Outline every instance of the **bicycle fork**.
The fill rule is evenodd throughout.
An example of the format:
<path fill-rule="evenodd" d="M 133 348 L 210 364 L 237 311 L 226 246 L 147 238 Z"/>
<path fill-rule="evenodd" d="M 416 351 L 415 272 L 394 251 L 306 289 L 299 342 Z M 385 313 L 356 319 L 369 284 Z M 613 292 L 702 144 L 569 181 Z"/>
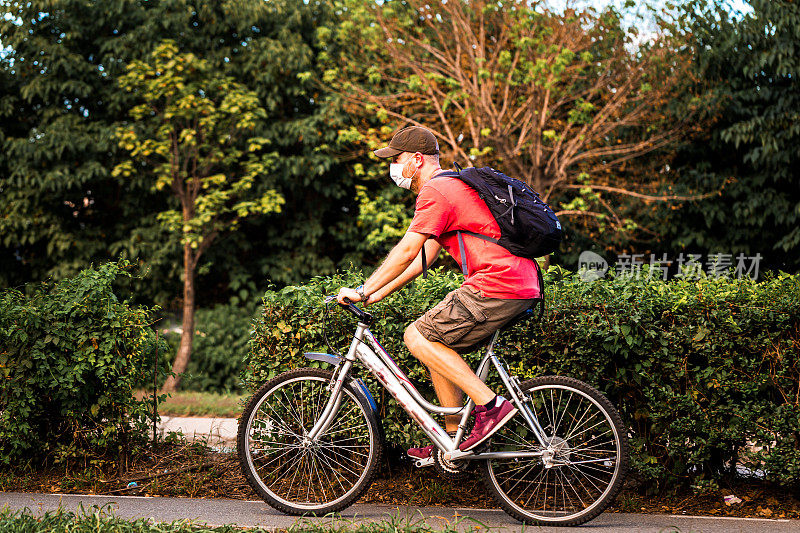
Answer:
<path fill-rule="evenodd" d="M 354 361 L 348 359 L 344 359 L 334 372 L 333 378 L 329 385 L 331 391 L 331 395 L 321 415 L 312 428 L 304 437 L 304 443 L 310 443 L 315 441 L 318 436 L 326 431 L 334 420 L 340 408 L 344 385 Z"/>

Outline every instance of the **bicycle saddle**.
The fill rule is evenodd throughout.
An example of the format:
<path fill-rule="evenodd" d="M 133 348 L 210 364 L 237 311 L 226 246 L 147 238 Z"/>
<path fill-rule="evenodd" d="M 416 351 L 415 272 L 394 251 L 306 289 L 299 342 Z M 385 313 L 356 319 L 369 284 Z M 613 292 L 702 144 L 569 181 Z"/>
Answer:
<path fill-rule="evenodd" d="M 525 320 L 528 320 L 535 317 L 536 320 L 541 319 L 544 309 L 544 304 L 543 299 L 537 298 L 530 306 L 500 328 L 502 332 Z M 535 310 L 538 306 L 538 312 Z"/>

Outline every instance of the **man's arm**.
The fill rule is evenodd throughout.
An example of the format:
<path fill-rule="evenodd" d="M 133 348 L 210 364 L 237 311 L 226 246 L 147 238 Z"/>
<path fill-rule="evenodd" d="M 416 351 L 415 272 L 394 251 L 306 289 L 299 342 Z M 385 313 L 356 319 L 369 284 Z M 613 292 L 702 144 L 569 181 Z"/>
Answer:
<path fill-rule="evenodd" d="M 374 293 L 393 281 L 409 267 L 417 256 L 429 235 L 412 232 L 407 232 L 401 240 L 390 252 L 382 264 L 364 284 L 364 294 L 369 295 Z M 340 303 L 344 303 L 344 297 L 356 302 L 361 301 L 354 289 L 342 288 L 339 292 L 337 299 Z"/>
<path fill-rule="evenodd" d="M 383 287 L 374 293 L 370 295 L 367 303 L 371 304 L 379 301 L 404 286 L 422 273 L 422 263 L 421 259 L 422 255 L 421 250 L 409 266 L 400 275 Z M 426 254 L 427 266 L 430 267 L 437 259 L 441 249 L 441 245 L 433 239 L 429 239 L 424 246 Z"/>

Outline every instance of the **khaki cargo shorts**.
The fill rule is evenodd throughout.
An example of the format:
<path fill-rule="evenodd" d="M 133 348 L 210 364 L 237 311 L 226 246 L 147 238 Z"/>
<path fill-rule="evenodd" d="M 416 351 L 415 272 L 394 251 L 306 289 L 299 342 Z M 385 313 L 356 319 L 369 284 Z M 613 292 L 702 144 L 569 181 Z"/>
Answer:
<path fill-rule="evenodd" d="M 532 305 L 535 299 L 508 299 L 488 298 L 481 296 L 477 290 L 468 286 L 463 286 L 451 292 L 439 303 L 413 323 L 422 336 L 432 342 L 439 342 L 462 354 L 479 349 L 493 333 Z"/>

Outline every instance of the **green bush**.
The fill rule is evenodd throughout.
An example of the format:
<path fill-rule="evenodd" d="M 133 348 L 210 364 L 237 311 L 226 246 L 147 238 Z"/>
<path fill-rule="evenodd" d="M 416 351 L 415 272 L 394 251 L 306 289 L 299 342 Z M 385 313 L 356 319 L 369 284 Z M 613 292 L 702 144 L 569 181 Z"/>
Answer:
<path fill-rule="evenodd" d="M 127 262 L 119 262 L 83 270 L 74 278 L 28 286 L 25 293 L 15 290 L 0 291 L 0 370 L 2 377 L 0 388 L 0 461 L 6 465 L 51 460 L 56 462 L 77 459 L 100 461 L 120 458 L 147 434 L 149 410 L 145 402 L 138 402 L 133 398 L 132 384 L 141 379 L 144 357 L 154 349 L 155 337 L 148 324 L 151 313 L 147 309 L 130 307 L 115 297 L 112 287 L 118 277 L 129 277 Z"/>
<path fill-rule="evenodd" d="M 240 307 L 231 303 L 208 308 L 200 308 L 195 311 L 195 332 L 190 360 L 180 382 L 180 390 L 188 391 L 211 392 L 222 394 L 232 393 L 237 394 L 242 392 L 241 374 L 248 351 L 250 337 L 255 311 L 254 307 Z M 165 331 L 164 336 L 168 344 L 166 352 L 160 356 L 163 365 L 171 370 L 180 342 L 181 333 L 173 331 Z M 167 373 L 161 372 L 158 378 L 159 387 L 164 383 Z"/>
<path fill-rule="evenodd" d="M 228 393 L 242 391 L 240 376 L 248 350 L 250 335 L 255 312 L 253 308 L 244 308 L 233 305 L 219 305 L 209 309 L 197 309 L 196 314 L 196 324 L 192 355 L 188 365 L 186 374 L 181 383 L 181 389 L 207 392 Z"/>
<path fill-rule="evenodd" d="M 618 406 L 630 429 L 633 465 L 654 490 L 679 484 L 708 486 L 735 472 L 737 461 L 765 473 L 768 479 L 787 485 L 800 485 L 800 406 L 797 399 L 800 380 L 800 276 L 783 274 L 756 283 L 749 279 L 711 278 L 666 281 L 646 277 L 613 277 L 587 284 L 577 275 L 553 267 L 546 276 L 547 310 L 541 323 L 520 323 L 501 337 L 499 352 L 521 378 L 554 373 L 572 376 L 598 386 Z M 322 337 L 321 298 L 344 285 L 354 286 L 363 278 L 358 272 L 310 280 L 308 284 L 265 293 L 263 314 L 256 322 L 243 380 L 252 388 L 286 369 L 312 365 L 301 356 L 304 351 L 327 351 Z M 403 329 L 460 283 L 459 275 L 439 272 L 414 284 L 371 308 L 377 319 L 373 331 L 410 377 L 422 383 L 421 393 L 433 397 L 425 367 L 412 358 L 402 342 Z M 364 377 L 381 407 L 388 441 L 398 445 L 424 442 L 424 436 L 369 375 Z M 353 333 L 353 319 L 339 310 L 332 314 L 329 335 L 341 350 Z M 469 354 L 468 362 L 475 367 L 482 354 Z"/>

